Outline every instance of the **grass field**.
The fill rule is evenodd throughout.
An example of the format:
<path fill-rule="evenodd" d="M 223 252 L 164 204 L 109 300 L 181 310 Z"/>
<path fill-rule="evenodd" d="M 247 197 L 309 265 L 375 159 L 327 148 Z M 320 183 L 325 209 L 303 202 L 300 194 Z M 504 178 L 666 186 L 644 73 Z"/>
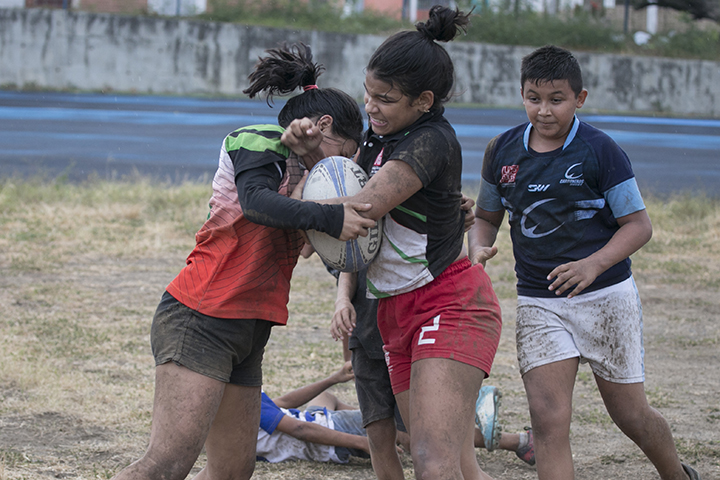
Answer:
<path fill-rule="evenodd" d="M 194 244 L 194 234 L 207 216 L 208 184 L 156 185 L 142 179 L 125 182 L 90 182 L 80 185 L 55 182 L 0 180 L 0 355 L 0 479 L 108 478 L 143 453 L 149 436 L 154 371 L 149 345 L 149 324 L 163 289 L 180 269 Z M 703 473 L 703 479 L 720 479 L 720 376 L 716 373 L 720 360 L 720 202 L 706 198 L 688 196 L 662 200 L 646 199 L 655 230 L 653 240 L 633 257 L 635 274 L 645 307 L 646 386 L 650 402 L 665 415 L 672 427 L 680 455 Z M 335 282 L 316 257 L 299 262 L 291 295 L 289 326 L 274 330 L 265 357 L 265 389 L 272 396 L 313 381 L 339 368 L 342 348 L 331 340 L 327 329 L 334 304 Z M 651 466 L 608 419 L 586 366 L 578 373 L 572 435 L 578 479 L 657 478 Z M 519 430 L 530 423 L 522 385 L 516 366 L 514 339 L 514 276 L 508 233 L 504 227 L 499 238 L 500 254 L 487 267 L 503 306 L 504 332 L 489 383 L 498 385 L 504 393 L 501 417 L 506 431 Z M 258 464 L 255 479 L 374 479 L 369 461 L 357 460 L 344 467 L 304 462 L 276 465 Z M 496 478 L 535 479 L 534 469 L 518 461 L 511 453 L 477 451 L 479 463 Z M 349 403 L 356 403 L 352 383 L 336 387 L 335 392 Z M 405 456 L 407 478 L 412 476 L 412 462 Z M 194 473 L 204 464 L 201 456 Z"/>

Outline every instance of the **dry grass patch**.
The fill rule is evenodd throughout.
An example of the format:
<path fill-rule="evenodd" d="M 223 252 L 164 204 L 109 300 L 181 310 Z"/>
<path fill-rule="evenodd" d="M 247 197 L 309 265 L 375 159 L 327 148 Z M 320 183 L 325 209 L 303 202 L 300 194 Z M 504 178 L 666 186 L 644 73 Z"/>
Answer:
<path fill-rule="evenodd" d="M 125 183 L 90 182 L 80 185 L 31 181 L 0 181 L 0 280 L 0 430 L 0 479 L 108 478 L 143 453 L 149 436 L 154 372 L 148 339 L 151 317 L 165 286 L 176 275 L 194 244 L 194 235 L 206 217 L 210 188 L 206 184 L 158 185 L 141 180 Z M 720 252 L 720 206 L 710 199 L 689 197 L 647 202 L 656 229 L 652 242 L 634 257 L 636 275 L 645 306 L 648 389 L 651 402 L 663 412 L 673 426 L 680 452 L 692 461 L 705 478 L 720 478 L 720 455 L 717 437 L 719 382 L 710 365 L 717 365 Z M 265 358 L 265 389 L 273 396 L 330 374 L 341 362 L 341 346 L 331 340 L 327 330 L 335 296 L 335 282 L 316 257 L 299 262 L 291 295 L 289 326 L 274 329 Z M 573 438 L 579 478 L 655 478 L 650 466 L 607 419 L 589 371 L 582 367 L 576 389 Z M 514 339 L 514 285 L 513 260 L 507 227 L 502 228 L 498 241 L 501 253 L 487 266 L 503 307 L 504 329 L 491 380 L 504 391 L 501 417 L 506 430 L 515 431 L 530 423 L 523 388 L 516 366 Z M 374 479 L 369 461 L 355 460 L 345 467 L 304 462 L 276 465 L 258 464 L 255 479 Z M 507 452 L 477 451 L 480 464 L 496 478 L 531 479 L 536 473 Z M 352 384 L 337 386 L 336 391 L 345 401 L 356 402 Z M 405 458 L 406 477 L 412 478 L 412 464 Z M 201 457 L 194 472 L 204 464 Z"/>

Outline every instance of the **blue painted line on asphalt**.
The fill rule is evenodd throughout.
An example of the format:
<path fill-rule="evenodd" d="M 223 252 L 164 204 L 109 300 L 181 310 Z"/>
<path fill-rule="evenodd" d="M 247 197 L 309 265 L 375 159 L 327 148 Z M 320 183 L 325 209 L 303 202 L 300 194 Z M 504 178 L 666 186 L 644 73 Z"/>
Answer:
<path fill-rule="evenodd" d="M 475 182 L 476 181 L 480 181 L 482 177 L 480 173 L 467 173 L 463 172 L 462 177 L 462 181 L 471 181 Z"/>
<path fill-rule="evenodd" d="M 260 115 L 236 115 L 216 113 L 201 113 L 105 110 L 97 110 L 62 108 L 36 108 L 0 107 L 0 120 L 47 120 L 79 122 L 110 123 L 149 125 L 195 125 L 199 126 L 226 125 L 238 126 L 256 123 L 276 124 L 276 117 Z M 695 150 L 720 150 L 720 135 L 701 135 L 610 130 L 603 130 L 619 144 Z M 459 138 L 491 138 L 512 127 L 504 125 L 479 125 L 458 124 L 454 126 Z M 647 117 L 647 120 L 659 121 L 664 120 L 676 122 L 683 121 L 682 125 L 698 126 L 700 121 L 704 127 L 714 122 L 720 127 L 720 121 L 676 119 L 655 119 Z M 612 118 L 616 121 L 635 117 L 601 117 Z M 588 120 L 598 120 L 598 116 L 584 117 Z"/>
<path fill-rule="evenodd" d="M 53 157 L 58 153 L 46 150 L 32 149 L 3 149 L 3 156 L 11 155 L 21 157 L 43 158 Z M 146 157 L 144 155 L 119 152 L 109 152 L 102 156 L 107 157 L 109 161 L 116 159 L 125 159 L 146 161 Z M 69 160 L 86 158 L 89 159 L 98 159 L 98 153 L 84 153 L 76 152 Z"/>
<path fill-rule="evenodd" d="M 720 150 L 720 136 L 714 135 L 703 135 L 626 131 L 606 129 L 602 130 L 620 145 L 628 145 L 651 146 L 667 148 Z M 491 138 L 513 127 L 503 126 L 464 125 L 453 125 L 459 138 Z"/>
<path fill-rule="evenodd" d="M 133 153 L 123 150 L 122 151 L 113 149 L 112 151 L 101 152 L 95 151 L 84 152 L 78 151 L 73 151 L 72 154 L 67 156 L 67 160 L 82 160 L 80 159 L 93 160 L 103 159 L 106 163 L 111 164 L 115 161 L 137 161 L 144 165 L 162 165 L 167 164 L 173 166 L 177 166 L 188 165 L 206 167 L 210 170 L 217 168 L 217 160 L 212 160 L 206 155 L 200 153 L 190 159 L 187 155 L 179 162 L 170 155 L 157 155 L 149 158 L 146 154 Z M 60 153 L 63 158 L 62 152 L 37 149 L 2 149 L 2 157 L 12 156 L 21 159 L 56 159 Z"/>
<path fill-rule="evenodd" d="M 218 99 L 208 99 L 189 97 L 140 96 L 109 95 L 93 94 L 73 94 L 50 92 L 37 92 L 30 96 L 37 98 L 41 98 L 49 102 L 54 101 L 70 102 L 84 104 L 136 105 L 174 106 L 183 107 L 249 108 L 255 110 L 260 102 L 250 100 Z M 4 99 L 16 99 L 29 95 L 15 92 L 0 91 L 0 102 Z M 286 100 L 277 100 L 272 103 L 274 108 L 281 109 Z"/>
<path fill-rule="evenodd" d="M 161 97 L 152 97 L 145 99 L 138 97 L 132 97 L 115 96 L 111 97 L 97 97 L 93 98 L 79 97 L 74 97 L 70 99 L 74 102 L 86 104 L 132 105 L 149 105 L 162 106 L 195 107 L 236 108 L 257 109 L 259 103 L 252 101 L 230 100 L 211 100 L 188 98 L 181 98 L 181 99 Z M 273 107 L 279 111 L 286 102 L 273 102 Z"/>
<path fill-rule="evenodd" d="M 595 122 L 602 123 L 621 123 L 632 124 L 653 125 L 676 126 L 690 126 L 697 127 L 720 128 L 720 120 L 708 119 L 693 119 L 675 118 L 659 117 L 661 118 L 651 117 L 617 116 L 608 115 L 577 115 L 584 121 L 591 123 Z"/>
<path fill-rule="evenodd" d="M 143 143 L 145 144 L 156 143 L 154 136 L 145 136 L 116 134 L 111 132 L 99 134 L 93 133 L 58 132 L 45 132 L 41 134 L 43 139 L 64 140 L 77 140 L 101 142 L 108 141 L 113 141 L 127 143 Z M 33 138 L 38 138 L 38 133 L 35 131 L 12 131 L 12 138 L 24 137 Z M 221 141 L 215 142 L 219 150 Z M 184 136 L 186 140 L 192 137 Z M 193 141 L 193 145 L 197 144 L 197 141 Z M 3 135 L 0 135 L 0 139 L 2 139 Z M 203 141 L 200 137 L 198 141 Z"/>
<path fill-rule="evenodd" d="M 205 126 L 210 125 L 264 123 L 277 124 L 277 117 L 265 116 L 196 113 L 170 112 L 130 111 L 73 109 L 63 108 L 32 108 L 0 107 L 0 120 L 45 120 L 82 122 L 140 124 L 138 125 L 192 125 Z"/>
<path fill-rule="evenodd" d="M 514 126 L 490 125 L 480 125 L 458 124 L 451 124 L 455 130 L 458 137 L 461 138 L 465 137 L 470 138 L 491 138 L 513 127 Z"/>
<path fill-rule="evenodd" d="M 155 96 L 151 95 L 145 96 L 94 94 L 73 94 L 49 92 L 47 93 L 33 93 L 34 96 L 46 97 L 49 101 L 55 99 L 85 104 L 130 105 L 146 105 L 192 107 L 243 108 L 256 109 L 260 102 L 246 99 L 220 99 L 189 97 Z M 581 119 L 588 122 L 609 123 L 622 123 L 640 125 L 689 126 L 715 128 L 720 128 L 720 119 L 704 119 L 634 116 L 592 114 L 588 115 L 581 114 Z M 0 101 L 4 98 L 11 99 L 18 98 L 26 94 L 16 92 L 0 91 Z M 278 99 L 273 102 L 274 108 L 282 109 L 287 100 Z"/>
<path fill-rule="evenodd" d="M 615 130 L 602 130 L 620 145 L 631 145 L 646 146 L 692 150 L 720 150 L 720 136 L 664 133 L 634 132 L 630 132 Z"/>

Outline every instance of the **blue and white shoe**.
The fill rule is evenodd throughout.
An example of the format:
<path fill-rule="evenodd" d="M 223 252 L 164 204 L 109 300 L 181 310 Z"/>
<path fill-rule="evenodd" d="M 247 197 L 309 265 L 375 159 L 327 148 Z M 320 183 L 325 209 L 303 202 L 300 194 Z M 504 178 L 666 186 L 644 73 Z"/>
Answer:
<path fill-rule="evenodd" d="M 476 403 L 476 415 L 475 419 L 477 427 L 481 430 L 484 439 L 485 447 L 488 451 L 492 451 L 498 448 L 500 440 L 501 429 L 498 423 L 498 412 L 500 404 L 501 393 L 497 387 L 491 386 L 482 386 L 480 390 Z"/>

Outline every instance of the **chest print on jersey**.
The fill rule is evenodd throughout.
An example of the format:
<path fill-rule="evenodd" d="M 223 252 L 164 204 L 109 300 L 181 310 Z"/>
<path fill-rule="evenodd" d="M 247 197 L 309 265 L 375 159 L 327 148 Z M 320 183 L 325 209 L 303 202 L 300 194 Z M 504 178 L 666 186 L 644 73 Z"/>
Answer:
<path fill-rule="evenodd" d="M 554 225 L 557 220 L 556 216 L 550 215 L 542 209 L 538 210 L 531 216 L 534 210 L 542 205 L 557 200 L 556 198 L 548 198 L 535 202 L 522 211 L 522 215 L 520 223 L 521 231 L 525 237 L 536 239 L 550 235 L 562 227 L 567 223 L 592 219 L 605 205 L 605 201 L 603 198 L 597 199 L 579 200 L 574 202 L 574 210 L 566 214 L 564 219 L 561 223 Z M 540 228 L 540 232 L 536 231 Z"/>
<path fill-rule="evenodd" d="M 551 234 L 563 226 L 566 222 L 563 222 L 547 231 L 540 233 L 536 233 L 536 229 L 540 226 L 542 220 L 536 221 L 535 225 L 530 227 L 527 225 L 531 212 L 541 205 L 556 200 L 555 198 L 548 198 L 536 202 L 529 206 L 522 212 L 522 216 L 520 224 L 522 233 L 525 237 L 532 238 L 541 238 Z M 543 215 L 539 217 L 547 222 L 548 218 Z"/>
<path fill-rule="evenodd" d="M 500 183 L 504 186 L 514 186 L 519 168 L 519 165 L 508 165 L 502 167 L 501 174 L 501 178 Z"/>
<path fill-rule="evenodd" d="M 582 163 L 576 163 L 572 165 L 565 171 L 564 178 L 560 180 L 559 184 L 567 184 L 570 186 L 581 186 L 584 184 L 583 173 L 581 167 Z"/>

